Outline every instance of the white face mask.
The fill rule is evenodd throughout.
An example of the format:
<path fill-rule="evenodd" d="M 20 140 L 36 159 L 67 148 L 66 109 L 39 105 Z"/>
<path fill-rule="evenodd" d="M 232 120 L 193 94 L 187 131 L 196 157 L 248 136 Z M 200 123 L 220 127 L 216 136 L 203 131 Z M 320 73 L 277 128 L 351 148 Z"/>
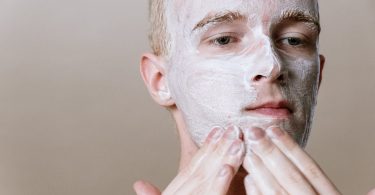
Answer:
<path fill-rule="evenodd" d="M 315 106 L 319 80 L 319 58 L 317 49 L 319 29 L 314 23 L 314 18 L 318 19 L 318 10 L 316 0 L 276 0 L 272 1 L 258 0 L 211 0 L 199 1 L 195 0 L 177 1 L 170 0 L 166 3 L 168 32 L 171 36 L 171 52 L 167 65 L 167 79 L 171 94 L 176 103 L 177 108 L 182 112 L 187 128 L 195 142 L 200 146 L 213 126 L 236 125 L 243 129 L 254 126 L 265 128 L 272 125 L 277 125 L 282 127 L 290 133 L 301 145 L 305 144 L 312 120 L 313 112 Z M 288 112 L 283 109 L 270 113 L 266 107 L 281 107 L 288 109 Z M 256 111 L 250 109 L 260 106 Z"/>

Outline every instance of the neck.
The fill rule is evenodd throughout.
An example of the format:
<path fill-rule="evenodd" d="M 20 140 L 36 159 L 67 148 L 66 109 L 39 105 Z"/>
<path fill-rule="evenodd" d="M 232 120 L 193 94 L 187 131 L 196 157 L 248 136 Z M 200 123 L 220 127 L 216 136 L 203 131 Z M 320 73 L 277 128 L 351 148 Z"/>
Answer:
<path fill-rule="evenodd" d="M 180 139 L 180 155 L 181 153 L 180 160 L 179 171 L 186 167 L 191 160 L 199 149 L 198 147 L 190 137 L 190 135 L 187 130 L 184 121 L 180 112 L 175 110 L 176 111 L 172 111 L 175 121 L 176 121 Z M 241 166 L 238 172 L 237 172 L 230 185 L 227 195 L 245 195 L 246 193 L 244 185 L 244 179 L 247 174 L 247 173 L 243 167 Z"/>

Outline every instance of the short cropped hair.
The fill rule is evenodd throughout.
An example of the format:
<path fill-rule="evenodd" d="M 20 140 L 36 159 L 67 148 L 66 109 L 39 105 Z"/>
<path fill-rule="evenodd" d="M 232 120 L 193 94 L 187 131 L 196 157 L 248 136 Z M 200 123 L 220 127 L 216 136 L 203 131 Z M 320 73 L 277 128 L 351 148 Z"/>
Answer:
<path fill-rule="evenodd" d="M 167 26 L 165 4 L 165 0 L 149 0 L 149 6 L 150 12 L 149 16 L 150 24 L 149 40 L 151 48 L 154 54 L 158 56 L 167 56 L 169 52 L 170 36 L 167 30 Z"/>

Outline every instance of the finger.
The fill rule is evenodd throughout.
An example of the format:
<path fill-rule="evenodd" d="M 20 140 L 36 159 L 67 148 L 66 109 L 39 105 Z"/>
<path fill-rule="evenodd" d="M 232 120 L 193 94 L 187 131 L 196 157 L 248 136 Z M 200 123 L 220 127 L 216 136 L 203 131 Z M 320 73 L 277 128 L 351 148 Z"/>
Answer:
<path fill-rule="evenodd" d="M 188 174 L 193 172 L 199 167 L 200 167 L 202 161 L 213 153 L 217 148 L 219 144 L 219 143 L 223 138 L 225 131 L 225 129 L 221 127 L 214 127 L 208 135 L 206 139 L 206 140 L 202 146 L 194 156 L 186 169 L 187 173 Z"/>
<path fill-rule="evenodd" d="M 375 188 L 371 190 L 367 195 L 375 195 Z"/>
<path fill-rule="evenodd" d="M 238 127 L 234 126 L 229 126 L 226 130 L 222 138 L 217 145 L 217 146 L 215 150 L 211 155 L 212 160 L 216 161 L 216 162 L 220 162 L 220 164 L 218 168 L 224 166 L 222 165 L 227 164 L 233 167 L 235 172 L 237 172 L 241 164 L 242 164 L 245 152 L 245 145 L 242 139 L 242 132 Z M 208 166 L 212 166 L 212 164 L 205 164 Z M 221 161 L 217 161 L 218 159 Z"/>
<path fill-rule="evenodd" d="M 260 158 L 267 168 L 275 178 L 280 185 L 285 189 L 287 193 L 294 194 L 305 194 L 307 195 L 312 194 L 316 194 L 315 190 L 311 186 L 297 168 L 292 163 L 280 150 L 266 135 L 264 130 L 259 128 L 254 127 L 247 129 L 245 134 L 246 140 L 254 153 Z"/>
<path fill-rule="evenodd" d="M 210 186 L 209 194 L 217 195 L 220 194 L 227 194 L 229 188 L 232 180 L 236 173 L 233 167 L 227 164 L 224 164 L 221 169 L 216 176 Z"/>
<path fill-rule="evenodd" d="M 226 130 L 219 142 L 217 143 L 214 151 L 208 154 L 201 166 L 193 173 L 191 177 L 187 182 L 191 182 L 193 180 L 198 181 L 201 185 L 201 183 L 205 183 L 205 188 L 210 190 L 210 192 L 215 192 L 215 194 L 225 194 L 228 189 L 230 185 L 231 181 L 241 165 L 243 161 L 245 151 L 245 147 L 243 141 L 241 140 L 242 134 L 239 128 L 235 126 L 229 126 Z"/>
<path fill-rule="evenodd" d="M 279 127 L 272 127 L 267 129 L 267 133 L 272 140 L 275 145 L 279 148 L 302 173 L 307 179 L 319 194 L 340 194 L 337 189 L 334 185 L 328 178 L 315 161 L 299 146 L 291 136 Z"/>
<path fill-rule="evenodd" d="M 210 176 L 214 177 L 218 171 L 219 172 L 223 165 L 227 164 L 233 167 L 237 171 L 239 167 L 242 163 L 244 154 L 244 143 L 240 138 L 242 134 L 239 128 L 234 126 L 230 126 L 224 130 L 223 134 L 222 131 L 220 136 L 213 136 L 218 137 L 215 141 L 211 141 L 194 156 L 192 162 L 187 169 L 190 173 L 199 172 L 207 173 L 210 172 Z"/>
<path fill-rule="evenodd" d="M 246 155 L 245 157 L 244 164 L 243 163 L 245 169 L 251 174 L 251 177 L 254 182 L 253 182 L 261 193 L 262 194 L 276 194 L 280 195 L 282 194 L 286 194 L 286 192 L 283 188 L 271 173 L 259 157 L 250 150 L 249 150 Z M 247 185 L 245 181 L 245 186 L 246 190 L 251 189 L 252 189 L 252 187 Z"/>
<path fill-rule="evenodd" d="M 253 178 L 249 175 L 245 177 L 245 182 L 244 180 L 246 192 L 247 195 L 262 195 L 255 182 Z"/>
<path fill-rule="evenodd" d="M 231 126 L 227 128 L 222 140 L 220 140 L 219 144 L 214 153 L 212 153 L 212 159 L 219 160 L 218 166 L 216 166 L 220 169 L 216 169 L 216 177 L 210 183 L 210 188 L 212 192 L 211 194 L 226 194 L 230 186 L 232 180 L 235 175 L 239 169 L 243 162 L 245 151 L 245 145 L 241 138 L 243 137 L 241 130 L 235 126 Z M 208 166 L 212 166 L 215 162 L 210 163 L 212 164 L 205 164 Z"/>
<path fill-rule="evenodd" d="M 182 185 L 189 177 L 191 177 L 194 172 L 201 166 L 202 162 L 204 163 L 206 158 L 212 153 L 216 150 L 217 144 L 222 138 L 224 131 L 224 129 L 220 127 L 214 127 L 208 135 L 203 145 L 197 152 L 191 160 L 186 167 L 182 168 L 181 170 L 173 181 L 168 185 L 167 189 L 171 189 L 174 187 L 178 187 Z"/>
<path fill-rule="evenodd" d="M 212 128 L 212 129 L 206 138 L 205 142 L 204 142 L 203 146 L 208 145 L 212 142 L 214 143 L 219 141 L 221 137 L 225 130 L 221 127 L 220 126 L 216 126 Z"/>
<path fill-rule="evenodd" d="M 240 129 L 236 127 L 228 127 L 224 133 L 219 129 L 214 129 L 215 132 L 209 135 L 206 142 L 193 158 L 189 165 L 183 169 L 167 188 L 166 192 L 171 193 L 178 191 L 181 194 L 188 192 L 193 192 L 197 189 L 209 190 L 206 192 L 211 192 L 214 188 L 218 193 L 216 194 L 225 194 L 230 184 L 233 177 L 242 163 L 245 149 L 243 141 L 239 138 L 242 136 Z M 223 169 L 228 169 L 224 167 L 230 167 L 227 177 L 219 179 L 216 178 Z M 218 185 L 214 182 L 221 182 L 222 184 Z"/>
<path fill-rule="evenodd" d="M 147 182 L 143 181 L 138 181 L 133 184 L 133 188 L 137 195 L 159 195 L 161 194 L 160 190 L 151 184 Z"/>

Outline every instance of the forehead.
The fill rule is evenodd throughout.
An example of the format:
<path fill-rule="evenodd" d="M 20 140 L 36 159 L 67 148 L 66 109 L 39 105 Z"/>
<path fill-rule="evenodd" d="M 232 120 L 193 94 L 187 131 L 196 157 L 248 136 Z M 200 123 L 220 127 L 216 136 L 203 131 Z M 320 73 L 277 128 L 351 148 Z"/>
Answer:
<path fill-rule="evenodd" d="M 166 11 L 170 13 L 175 23 L 174 25 L 184 25 L 184 27 L 193 28 L 197 23 L 208 15 L 223 12 L 234 11 L 242 14 L 250 19 L 257 20 L 261 20 L 263 23 L 271 20 L 280 17 L 282 13 L 288 12 L 290 10 L 296 10 L 300 12 L 307 13 L 312 16 L 318 18 L 318 7 L 317 0 L 169 0 L 166 9 Z"/>

